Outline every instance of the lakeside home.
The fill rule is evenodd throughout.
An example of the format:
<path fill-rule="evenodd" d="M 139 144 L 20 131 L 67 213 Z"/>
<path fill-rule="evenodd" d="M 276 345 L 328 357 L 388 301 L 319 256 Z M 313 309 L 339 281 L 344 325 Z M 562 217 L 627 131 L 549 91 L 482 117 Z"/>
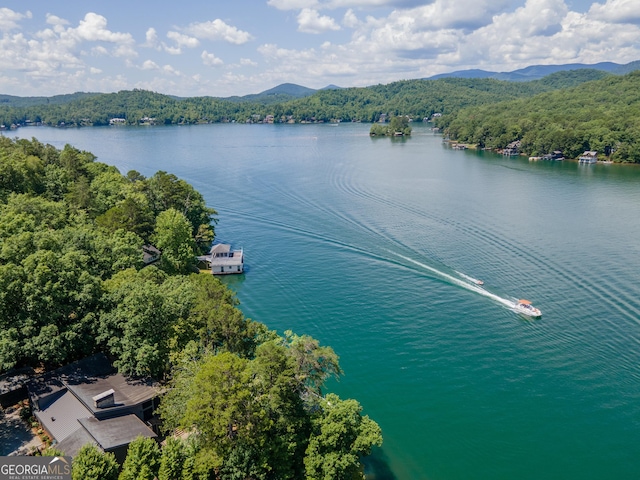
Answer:
<path fill-rule="evenodd" d="M 244 269 L 244 260 L 243 249 L 233 250 L 229 244 L 221 244 L 213 245 L 208 255 L 198 257 L 198 260 L 207 264 L 211 270 L 211 273 L 215 275 L 226 274 L 236 274 L 243 273 Z"/>
<path fill-rule="evenodd" d="M 584 164 L 592 164 L 597 162 L 597 152 L 595 151 L 585 151 L 579 158 L 579 163 Z"/>
<path fill-rule="evenodd" d="M 149 378 L 132 378 L 119 374 L 104 354 L 96 354 L 42 375 L 31 378 L 26 383 L 31 407 L 41 426 L 55 442 L 55 448 L 73 457 L 87 443 L 95 444 L 101 451 L 114 453 L 118 462 L 124 462 L 129 443 L 138 437 L 157 438 L 154 419 L 161 391 L 159 383 Z"/>
<path fill-rule="evenodd" d="M 521 146 L 521 142 L 522 141 L 519 140 L 509 143 L 506 148 L 502 150 L 502 154 L 505 156 L 515 156 L 519 155 L 519 150 Z"/>

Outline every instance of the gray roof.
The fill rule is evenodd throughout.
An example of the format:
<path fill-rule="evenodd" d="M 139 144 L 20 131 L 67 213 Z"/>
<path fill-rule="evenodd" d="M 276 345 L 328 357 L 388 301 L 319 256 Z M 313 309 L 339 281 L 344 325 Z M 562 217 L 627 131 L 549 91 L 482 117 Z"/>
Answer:
<path fill-rule="evenodd" d="M 91 381 L 86 383 L 67 383 L 68 387 L 84 404 L 91 412 L 95 413 L 104 411 L 105 409 L 95 407 L 93 397 L 113 388 L 114 396 L 115 406 L 106 408 L 113 409 L 120 407 L 127 407 L 139 404 L 156 397 L 159 393 L 159 387 L 157 383 L 149 379 L 139 380 L 125 378 L 122 374 L 116 373 L 111 375 L 95 378 Z"/>
<path fill-rule="evenodd" d="M 28 388 L 31 398 L 35 405 L 41 409 L 46 408 L 51 401 L 57 398 L 56 392 L 66 389 L 71 390 L 91 413 L 104 412 L 105 409 L 99 409 L 95 407 L 92 397 L 111 389 L 115 391 L 114 397 L 116 406 L 110 408 L 127 407 L 140 404 L 159 395 L 159 384 L 151 379 L 139 379 L 129 378 L 117 373 L 107 358 L 104 354 L 97 354 L 36 378 L 29 382 Z"/>
<path fill-rule="evenodd" d="M 89 417 L 92 415 L 90 411 L 84 407 L 82 403 L 70 392 L 65 390 L 51 403 L 45 408 L 34 412 L 36 416 L 46 430 L 59 442 L 65 439 L 75 431 L 80 428 L 79 419 Z"/>
<path fill-rule="evenodd" d="M 108 451 L 130 443 L 139 436 L 151 438 L 155 438 L 156 434 L 143 422 L 135 415 L 132 414 L 123 416 L 101 420 L 91 417 L 78 420 L 84 428 L 104 451 Z"/>
<path fill-rule="evenodd" d="M 29 368 L 22 368 L 22 369 L 11 372 L 4 375 L 0 376 L 0 395 L 23 387 L 26 382 L 33 374 L 33 369 Z"/>
<path fill-rule="evenodd" d="M 75 457 L 83 445 L 91 443 L 98 445 L 91 435 L 78 423 L 78 429 L 63 440 L 54 445 L 55 448 L 61 451 L 66 455 Z"/>
<path fill-rule="evenodd" d="M 232 257 L 219 257 L 210 259 L 210 263 L 211 267 L 218 266 L 232 266 L 243 265 L 243 255 L 238 254 Z"/>
<path fill-rule="evenodd" d="M 213 245 L 210 251 L 210 253 L 229 253 L 231 249 L 231 245 L 227 244 L 215 244 L 217 245 Z"/>

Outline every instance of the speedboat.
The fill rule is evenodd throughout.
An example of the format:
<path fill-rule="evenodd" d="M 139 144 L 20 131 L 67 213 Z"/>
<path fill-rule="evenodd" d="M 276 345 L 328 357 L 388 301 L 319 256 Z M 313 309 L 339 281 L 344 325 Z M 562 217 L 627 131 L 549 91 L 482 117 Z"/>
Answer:
<path fill-rule="evenodd" d="M 517 312 L 528 316 L 535 317 L 541 317 L 541 312 L 539 309 L 532 306 L 530 300 L 520 299 L 515 304 L 514 308 Z"/>
<path fill-rule="evenodd" d="M 484 285 L 484 281 L 477 279 L 476 280 L 475 278 L 474 283 L 479 286 L 483 286 Z"/>

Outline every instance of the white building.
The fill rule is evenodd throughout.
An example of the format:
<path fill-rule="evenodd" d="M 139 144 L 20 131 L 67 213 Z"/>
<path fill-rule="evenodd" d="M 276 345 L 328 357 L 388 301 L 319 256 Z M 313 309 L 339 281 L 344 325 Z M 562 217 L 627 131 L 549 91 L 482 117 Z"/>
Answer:
<path fill-rule="evenodd" d="M 199 260 L 206 262 L 210 266 L 212 274 L 235 274 L 242 273 L 244 269 L 244 260 L 243 249 L 233 250 L 229 244 L 216 244 L 212 246 L 209 254 L 204 256 L 198 257 Z"/>
<path fill-rule="evenodd" d="M 596 163 L 597 161 L 597 152 L 595 151 L 585 151 L 579 158 L 579 163 L 584 163 L 589 164 Z"/>

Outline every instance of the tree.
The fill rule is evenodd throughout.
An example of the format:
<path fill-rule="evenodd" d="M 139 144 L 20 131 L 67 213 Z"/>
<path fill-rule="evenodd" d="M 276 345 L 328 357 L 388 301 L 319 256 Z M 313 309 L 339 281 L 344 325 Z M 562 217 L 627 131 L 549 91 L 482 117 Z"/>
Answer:
<path fill-rule="evenodd" d="M 185 216 L 174 208 L 161 212 L 156 219 L 156 224 L 154 237 L 155 245 L 162 251 L 161 262 L 162 268 L 169 273 L 173 274 L 180 273 L 189 273 L 195 265 L 196 261 L 195 254 L 195 244 L 192 235 L 191 225 Z"/>
<path fill-rule="evenodd" d="M 361 416 L 362 407 L 355 399 L 341 400 L 336 394 L 328 394 L 321 403 L 322 411 L 313 418 L 313 430 L 305 456 L 306 478 L 310 480 L 350 480 L 358 478 L 364 479 L 363 467 L 360 461 L 360 457 L 369 455 L 373 445 L 381 446 L 382 442 L 382 435 L 379 426 L 367 416 Z"/>
<path fill-rule="evenodd" d="M 117 480 L 119 467 L 114 455 L 111 453 L 105 453 L 101 451 L 93 444 L 86 444 L 81 448 L 73 459 L 72 466 L 72 480 Z"/>
<path fill-rule="evenodd" d="M 132 197 L 128 197 L 96 218 L 96 224 L 110 232 L 114 232 L 120 229 L 135 233 L 144 239 L 148 241 L 153 230 L 154 222 L 153 214 L 149 208 Z"/>
<path fill-rule="evenodd" d="M 252 418 L 257 412 L 253 411 L 253 404 L 251 392 L 249 388 L 250 374 L 247 367 L 248 361 L 228 352 L 224 352 L 217 355 L 209 355 L 204 358 L 193 380 L 193 393 L 198 393 L 189 399 L 184 407 L 183 426 L 188 427 L 196 425 L 205 442 L 212 445 L 222 457 L 231 450 L 232 443 L 239 436 L 252 435 L 255 423 Z"/>
<path fill-rule="evenodd" d="M 404 116 L 393 116 L 391 119 L 389 129 L 390 127 L 390 135 L 410 135 L 412 130 L 409 125 L 409 121 L 408 117 Z"/>
<path fill-rule="evenodd" d="M 175 175 L 160 171 L 145 181 L 145 192 L 149 201 L 149 205 L 157 216 L 162 212 L 170 209 L 174 209 L 182 213 L 190 223 L 193 237 L 199 233 L 200 226 L 203 225 L 213 233 L 211 226 L 212 216 L 216 214 L 215 210 L 207 207 L 201 194 L 185 181 L 177 178 Z M 204 231 L 199 234 L 203 235 Z"/>
<path fill-rule="evenodd" d="M 122 470 L 118 478 L 120 480 L 153 480 L 158 474 L 160 466 L 161 452 L 157 443 L 153 438 L 138 437 L 130 443 L 127 451 L 127 455 L 122 467 Z"/>
<path fill-rule="evenodd" d="M 169 282 L 167 275 L 153 266 L 137 271 L 130 269 L 120 272 L 104 283 L 106 294 L 104 298 L 104 310 L 100 317 L 98 341 L 105 345 L 109 352 L 116 357 L 114 364 L 121 373 L 137 376 L 150 376 L 161 378 L 169 368 L 169 359 L 173 349 L 178 349 L 184 347 L 176 339 L 174 326 L 182 323 L 191 308 L 192 296 L 188 283 L 181 276 Z"/>
<path fill-rule="evenodd" d="M 182 478 L 182 475 L 184 464 L 187 454 L 183 441 L 172 437 L 168 437 L 165 445 L 162 449 L 158 476 L 158 480 L 178 480 Z"/>
<path fill-rule="evenodd" d="M 293 359 L 295 370 L 295 378 L 297 383 L 297 387 L 301 394 L 307 399 L 310 397 L 314 398 L 321 393 L 321 388 L 325 381 L 331 376 L 339 376 L 342 372 L 338 361 L 338 357 L 331 347 L 321 347 L 318 341 L 307 335 L 298 336 L 289 330 L 285 332 L 284 344 L 288 347 L 288 353 Z"/>

